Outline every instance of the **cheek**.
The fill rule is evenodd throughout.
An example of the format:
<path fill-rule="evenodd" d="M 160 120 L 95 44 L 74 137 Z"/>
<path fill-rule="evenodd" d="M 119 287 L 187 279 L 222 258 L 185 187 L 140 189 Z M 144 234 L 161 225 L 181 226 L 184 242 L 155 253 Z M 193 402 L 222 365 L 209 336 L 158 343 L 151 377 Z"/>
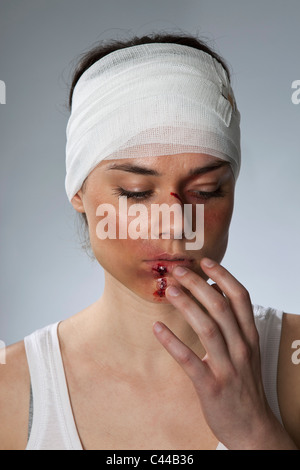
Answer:
<path fill-rule="evenodd" d="M 204 225 L 205 233 L 211 236 L 215 235 L 216 237 L 223 236 L 221 235 L 227 236 L 231 220 L 233 208 L 233 203 L 225 203 L 227 204 L 222 204 L 215 207 L 216 208 L 210 207 L 210 208 L 206 206 L 204 210 Z"/>
<path fill-rule="evenodd" d="M 233 204 L 223 204 L 214 208 L 207 208 L 204 217 L 204 239 L 203 256 L 207 256 L 221 263 L 227 248 L 229 231 L 233 208 Z"/>
<path fill-rule="evenodd" d="M 148 242 L 147 239 L 139 238 L 135 239 L 131 237 L 130 229 L 131 223 L 137 218 L 133 216 L 131 217 L 117 206 L 111 205 L 112 210 L 104 213 L 104 208 L 101 215 L 96 213 L 100 205 L 93 207 L 93 215 L 90 211 L 89 224 L 89 231 L 92 248 L 98 261 L 105 267 L 107 258 L 113 262 L 117 262 L 120 267 L 124 262 L 128 266 L 130 260 L 134 260 L 138 255 L 142 256 L 145 250 L 145 246 Z M 148 219 L 143 218 L 144 222 L 141 227 L 148 227 Z M 137 232 L 147 234 L 148 230 L 141 231 L 138 227 Z M 107 237 L 107 232 L 110 235 Z"/>

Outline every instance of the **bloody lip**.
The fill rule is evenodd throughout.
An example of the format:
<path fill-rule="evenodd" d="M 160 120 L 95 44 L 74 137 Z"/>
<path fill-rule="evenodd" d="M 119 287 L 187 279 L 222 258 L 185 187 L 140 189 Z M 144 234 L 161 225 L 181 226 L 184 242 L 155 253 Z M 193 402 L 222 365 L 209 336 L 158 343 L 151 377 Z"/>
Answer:
<path fill-rule="evenodd" d="M 156 289 L 153 295 L 157 300 L 161 300 L 162 297 L 165 297 L 165 292 L 168 285 L 168 276 L 172 271 L 175 266 L 182 266 L 191 267 L 195 264 L 195 259 L 189 258 L 180 253 L 172 254 L 165 252 L 160 254 L 155 253 L 153 258 L 147 259 L 144 260 L 144 263 L 149 266 L 149 271 L 152 275 L 156 281 Z"/>
<path fill-rule="evenodd" d="M 152 270 L 152 272 L 156 278 L 157 275 L 158 277 L 156 281 L 157 285 L 157 290 L 152 294 L 156 297 L 165 297 L 165 292 L 167 285 L 167 280 L 164 276 L 168 273 L 168 269 L 166 265 L 159 262 L 158 262 L 151 266 Z"/>
<path fill-rule="evenodd" d="M 165 291 L 167 286 L 167 282 L 166 278 L 161 278 L 157 279 L 157 290 L 152 294 L 156 297 L 165 297 Z"/>
<path fill-rule="evenodd" d="M 184 258 L 186 259 L 180 259 L 166 260 L 162 259 L 152 260 L 146 260 L 144 261 L 149 267 L 154 274 L 158 274 L 160 276 L 172 272 L 173 268 L 178 265 L 183 266 L 190 267 L 194 264 L 194 260 L 192 259 L 188 259 Z"/>
<path fill-rule="evenodd" d="M 156 274 L 156 273 L 160 276 L 164 276 L 168 271 L 167 267 L 164 265 L 160 263 L 158 263 L 153 266 L 152 267 L 152 272 Z"/>
<path fill-rule="evenodd" d="M 174 267 L 180 265 L 190 267 L 194 260 L 180 259 L 175 259 L 171 260 L 157 260 L 156 262 L 153 260 L 145 262 L 150 265 L 153 276 L 156 278 L 156 283 L 157 289 L 153 294 L 156 299 L 159 300 L 159 298 L 165 297 L 165 293 L 167 286 L 167 280 L 166 276 L 171 272 Z"/>

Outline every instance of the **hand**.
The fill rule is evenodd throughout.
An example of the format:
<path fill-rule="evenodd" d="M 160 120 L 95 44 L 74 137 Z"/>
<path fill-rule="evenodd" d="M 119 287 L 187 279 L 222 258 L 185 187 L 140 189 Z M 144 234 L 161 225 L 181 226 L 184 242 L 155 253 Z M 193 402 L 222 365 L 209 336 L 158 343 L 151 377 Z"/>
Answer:
<path fill-rule="evenodd" d="M 187 268 L 180 274 L 181 267 L 173 270 L 173 277 L 190 291 L 195 300 L 181 289 L 173 287 L 166 288 L 166 297 L 181 313 L 197 334 L 206 352 L 202 359 L 183 343 L 161 322 L 154 323 L 154 333 L 159 341 L 180 365 L 192 381 L 198 395 L 204 416 L 213 433 L 228 449 L 297 449 L 284 429 L 272 413 L 265 396 L 261 375 L 259 337 L 256 327 L 249 292 L 226 269 L 215 262 L 204 258 L 201 262 L 202 271 L 217 284 L 212 286 L 195 273 Z"/>

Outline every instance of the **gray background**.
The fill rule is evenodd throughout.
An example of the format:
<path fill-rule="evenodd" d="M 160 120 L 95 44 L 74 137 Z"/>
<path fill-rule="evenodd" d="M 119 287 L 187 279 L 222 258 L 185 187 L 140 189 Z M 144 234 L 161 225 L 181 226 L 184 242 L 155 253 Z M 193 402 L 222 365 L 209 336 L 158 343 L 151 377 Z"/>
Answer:
<path fill-rule="evenodd" d="M 8 344 L 19 340 L 36 329 L 74 314 L 99 298 L 103 289 L 103 270 L 97 263 L 90 260 L 80 247 L 76 214 L 67 199 L 64 188 L 65 166 L 65 129 L 68 117 L 66 106 L 70 73 L 75 59 L 99 40 L 111 38 L 121 39 L 132 35 L 163 31 L 192 33 L 206 39 L 228 62 L 233 72 L 233 86 L 242 116 L 242 168 L 236 191 L 236 203 L 228 250 L 223 263 L 250 291 L 253 302 L 282 309 L 292 313 L 300 313 L 299 294 L 299 233 L 300 177 L 299 132 L 300 106 L 292 103 L 292 81 L 300 79 L 299 40 L 300 0 L 147 0 L 0 0 L 0 79 L 5 81 L 7 89 L 7 103 L 0 106 L 1 194 L 1 250 L 0 254 L 1 296 L 0 338 Z"/>

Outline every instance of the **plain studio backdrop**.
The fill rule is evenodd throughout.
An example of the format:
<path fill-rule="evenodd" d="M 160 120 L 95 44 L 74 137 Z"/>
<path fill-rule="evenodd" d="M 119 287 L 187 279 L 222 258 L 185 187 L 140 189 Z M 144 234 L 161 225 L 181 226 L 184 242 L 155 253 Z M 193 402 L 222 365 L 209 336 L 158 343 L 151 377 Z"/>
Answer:
<path fill-rule="evenodd" d="M 90 259 L 81 248 L 78 232 L 77 214 L 67 199 L 64 186 L 65 170 L 65 130 L 69 115 L 66 106 L 72 67 L 79 55 L 102 39 L 126 39 L 132 34 L 139 35 L 154 32 L 179 32 L 195 34 L 209 42 L 228 62 L 232 73 L 232 82 L 241 114 L 242 148 L 242 167 L 236 190 L 236 199 L 228 249 L 222 264 L 249 289 L 253 303 L 275 307 L 290 313 L 300 313 L 299 291 L 300 189 L 300 166 L 299 143 L 300 104 L 294 104 L 292 83 L 300 79 L 299 45 L 300 41 L 300 4 L 299 0 L 129 0 L 0 0 L 0 78 L 6 85 L 6 104 L 0 104 L 1 194 L 1 296 L 0 339 L 8 344 L 19 340 L 36 329 L 73 315 L 99 298 L 103 290 L 104 277 L 102 268 Z"/>

